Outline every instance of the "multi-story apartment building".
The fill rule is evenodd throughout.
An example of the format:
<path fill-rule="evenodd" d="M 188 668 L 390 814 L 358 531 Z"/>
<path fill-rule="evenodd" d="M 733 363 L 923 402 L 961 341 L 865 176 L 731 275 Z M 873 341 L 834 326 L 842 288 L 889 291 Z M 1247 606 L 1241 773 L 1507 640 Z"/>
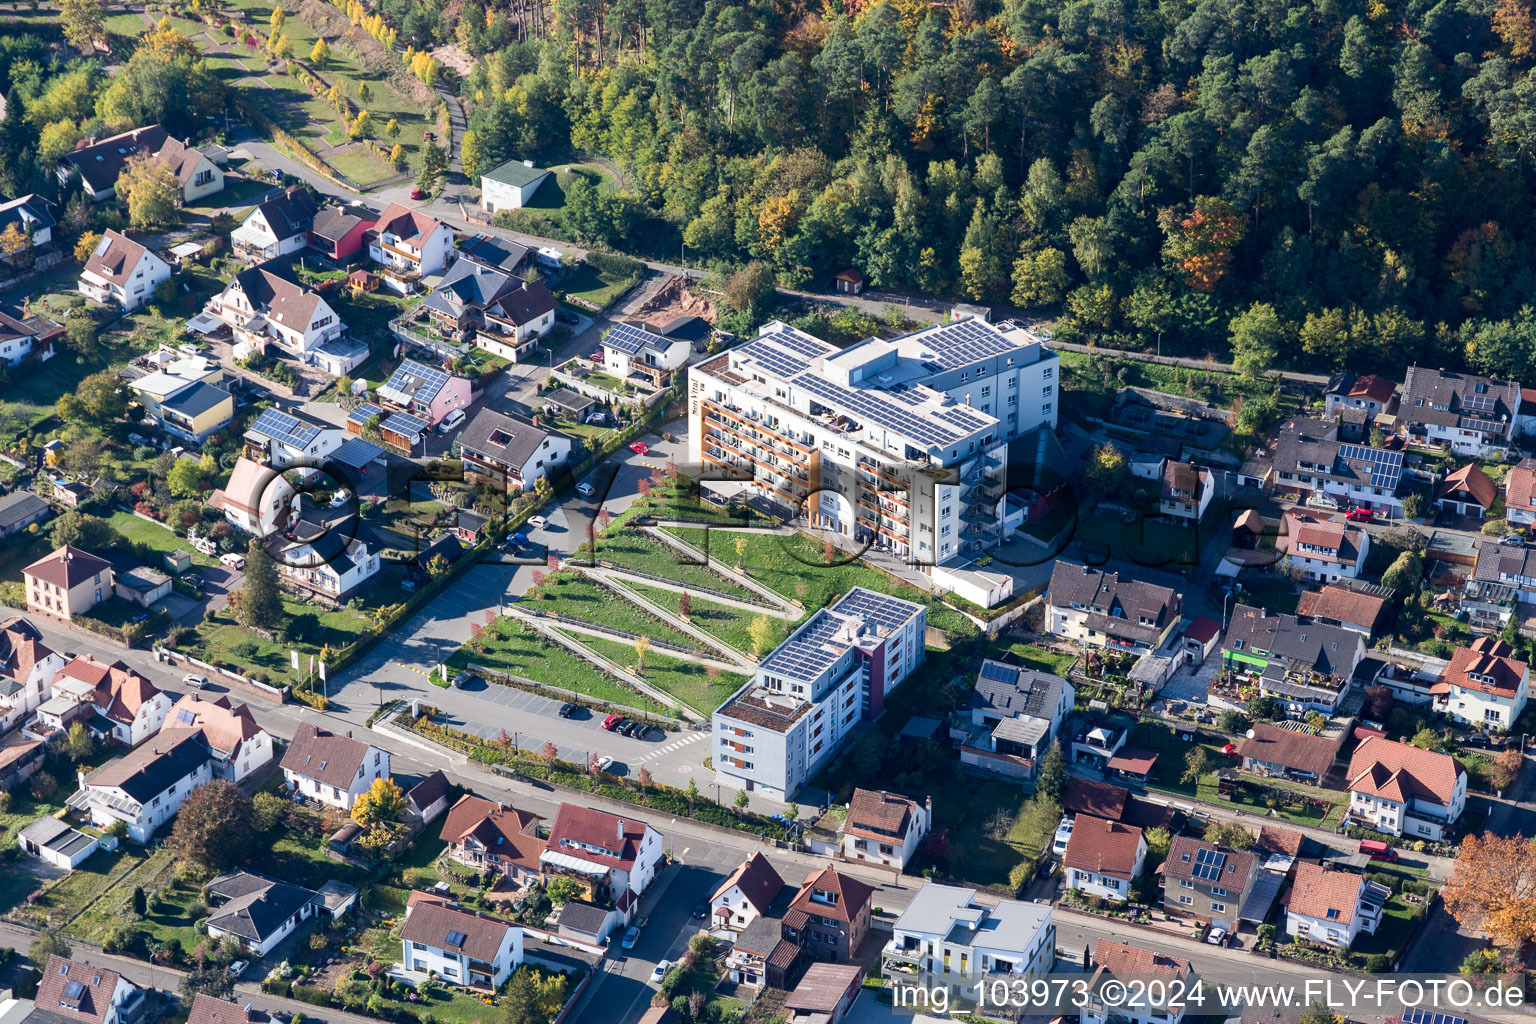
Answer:
<path fill-rule="evenodd" d="M 184 730 L 168 736 L 165 742 L 148 743 L 104 765 L 92 774 L 80 770 L 79 789 L 67 800 L 67 805 L 87 817 L 97 828 L 108 829 L 121 819 L 126 825 L 129 839 L 146 844 L 160 827 L 170 820 L 193 790 L 214 778 L 212 758 L 200 733 Z"/>
<path fill-rule="evenodd" d="M 723 784 L 787 800 L 834 755 L 860 719 L 878 717 L 885 699 L 925 658 L 926 608 L 914 603 L 856 586 L 829 608 L 816 611 L 785 642 L 761 660 L 752 678 L 717 710 L 712 718 L 713 755 L 717 780 Z"/>
<path fill-rule="evenodd" d="M 1190 837 L 1176 837 L 1172 843 L 1162 866 L 1164 909 L 1171 913 L 1191 915 L 1202 922 L 1231 931 L 1235 928 L 1243 903 L 1259 874 L 1262 859 L 1250 851 L 1237 851 Z"/>
<path fill-rule="evenodd" d="M 1347 775 L 1350 798 L 1348 813 L 1350 822 L 1390 834 L 1437 841 L 1449 834 L 1465 807 L 1467 778 L 1465 768 L 1452 756 L 1372 735 L 1361 741 L 1352 755 Z"/>
<path fill-rule="evenodd" d="M 1273 461 L 1274 487 L 1279 491 L 1307 494 L 1313 502 L 1331 506 L 1360 506 L 1393 516 L 1401 515 L 1401 500 L 1397 494 L 1402 474 L 1403 452 L 1350 442 L 1341 436 L 1341 424 L 1298 416 L 1280 428 Z"/>
<path fill-rule="evenodd" d="M 67 621 L 86 612 L 113 593 L 113 571 L 109 562 L 90 553 L 66 544 L 23 569 L 28 612 Z"/>
<path fill-rule="evenodd" d="M 1172 589 L 1133 579 L 1122 579 L 1117 572 L 1106 572 L 1098 568 L 1057 559 L 1046 595 L 1045 630 L 1055 636 L 1094 646 L 1131 651 L 1157 651 L 1173 636 L 1182 620 L 1182 596 Z"/>
<path fill-rule="evenodd" d="M 1407 370 L 1397 413 L 1400 429 L 1408 437 L 1430 445 L 1447 445 L 1454 454 L 1474 456 L 1506 449 L 1512 437 L 1521 402 L 1521 384 L 1444 370 L 1411 366 Z"/>
<path fill-rule="evenodd" d="M 1029 980 L 1051 972 L 1055 957 L 1056 937 L 1050 905 L 1001 899 L 994 907 L 979 903 L 975 889 L 924 883 L 894 925 L 892 937 L 882 951 L 882 959 L 888 970 L 916 967 L 919 972 L 994 975 L 1005 975 Z"/>
<path fill-rule="evenodd" d="M 888 340 L 873 338 L 842 350 L 780 322 L 766 324 L 755 339 L 689 369 L 689 458 L 708 469 L 739 475 L 761 497 L 809 517 L 813 524 L 928 566 L 984 550 L 998 539 L 1003 517 L 1008 442 L 1042 426 L 1056 426 L 1059 360 L 1039 339 L 1019 328 L 1001 328 L 977 319 L 964 319 Z"/>

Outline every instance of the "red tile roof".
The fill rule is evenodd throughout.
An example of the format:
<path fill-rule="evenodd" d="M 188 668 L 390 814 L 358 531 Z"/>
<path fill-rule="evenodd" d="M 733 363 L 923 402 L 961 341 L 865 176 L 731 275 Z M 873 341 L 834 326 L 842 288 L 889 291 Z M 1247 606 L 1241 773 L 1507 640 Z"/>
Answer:
<path fill-rule="evenodd" d="M 1121 820 L 1130 795 L 1127 788 L 1116 785 L 1072 776 L 1068 782 L 1063 801 L 1063 812 L 1070 814 L 1084 814 L 1108 820 Z"/>
<path fill-rule="evenodd" d="M 783 888 L 784 882 L 772 865 L 759 852 L 754 852 L 735 869 L 711 896 L 711 903 L 735 886 L 739 886 L 744 896 L 761 915 L 765 912 Z"/>
<path fill-rule="evenodd" d="M 845 830 L 855 834 L 873 838 L 901 837 L 906 834 L 909 822 L 914 815 L 916 805 L 914 801 L 889 792 L 855 789 L 850 800 Z"/>
<path fill-rule="evenodd" d="M 439 837 L 450 844 L 460 844 L 467 838 L 478 833 L 482 826 L 489 822 L 493 824 L 496 832 L 503 835 L 536 833 L 541 818 L 537 815 L 511 807 L 505 807 L 498 802 L 465 793 L 446 813 Z"/>
<path fill-rule="evenodd" d="M 1364 397 L 1381 404 L 1387 404 L 1398 387 L 1395 382 L 1379 375 L 1370 374 L 1356 378 L 1347 392 L 1347 397 Z"/>
<path fill-rule="evenodd" d="M 42 972 L 35 998 L 35 1007 L 82 1024 L 102 1024 L 112 1004 L 113 995 L 120 977 L 116 972 L 84 962 L 68 959 L 52 954 Z"/>
<path fill-rule="evenodd" d="M 591 862 L 628 870 L 634 864 L 647 827 L 643 821 L 626 818 L 593 808 L 580 807 L 572 804 L 562 804 L 550 829 L 546 850 L 578 857 Z"/>
<path fill-rule="evenodd" d="M 1127 747 L 1123 747 L 1108 761 L 1107 768 L 1113 771 L 1122 771 L 1134 774 L 1145 774 L 1151 770 L 1158 758 L 1158 753 Z"/>
<path fill-rule="evenodd" d="M 1287 909 L 1291 912 L 1346 926 L 1352 921 L 1365 880 L 1364 876 L 1341 870 L 1331 870 L 1317 864 L 1302 863 L 1298 866 Z"/>
<path fill-rule="evenodd" d="M 370 745 L 347 736 L 306 723 L 299 727 L 282 759 L 281 767 L 301 777 L 312 779 L 341 790 L 349 790 L 365 762 Z"/>
<path fill-rule="evenodd" d="M 1258 852 L 1278 854 L 1282 854 L 1293 857 L 1299 856 L 1302 847 L 1307 838 L 1300 832 L 1266 824 L 1261 829 L 1253 848 Z"/>
<path fill-rule="evenodd" d="M 54 652 L 41 641 L 42 634 L 31 622 L 18 616 L 10 619 L 0 626 L 0 673 L 23 683 L 31 673 L 36 664 L 52 656 Z"/>
<path fill-rule="evenodd" d="M 1536 511 L 1536 459 L 1523 459 L 1506 475 L 1506 508 L 1518 508 L 1530 511 Z"/>
<path fill-rule="evenodd" d="M 422 902 L 413 907 L 401 931 L 402 940 L 413 942 L 419 942 L 436 949 L 460 951 L 471 958 L 489 963 L 494 961 L 509 931 L 514 925 L 447 906 Z M 463 935 L 462 941 L 450 944 L 449 935 Z"/>
<path fill-rule="evenodd" d="M 1416 797 L 1448 807 L 1455 792 L 1458 778 L 1465 774 L 1465 769 L 1451 756 L 1383 738 L 1367 737 L 1356 747 L 1347 773 L 1349 790 L 1404 803 Z"/>
<path fill-rule="evenodd" d="M 1093 953 L 1094 964 L 1107 969 L 1110 973 L 1124 977 L 1147 977 L 1164 975 L 1182 977 L 1192 970 L 1191 963 L 1187 960 L 1109 939 L 1099 939 Z"/>
<path fill-rule="evenodd" d="M 808 874 L 790 905 L 790 912 L 797 911 L 819 915 L 847 923 L 853 922 L 868 904 L 874 889 L 861 881 L 839 873 L 830 867 Z M 813 890 L 823 890 L 837 895 L 835 905 L 831 905 L 812 898 Z"/>
<path fill-rule="evenodd" d="M 1389 602 L 1388 598 L 1359 591 L 1340 585 L 1329 584 L 1318 591 L 1306 591 L 1299 597 L 1296 615 L 1316 619 L 1326 619 L 1374 628 Z"/>
<path fill-rule="evenodd" d="M 110 570 L 111 564 L 98 556 L 66 544 L 26 567 L 23 574 L 68 590 L 101 572 Z"/>
<path fill-rule="evenodd" d="M 238 1004 L 219 999 L 200 992 L 193 1000 L 187 1024 L 264 1024 L 271 1019 L 266 1012 Z"/>
<path fill-rule="evenodd" d="M 1458 491 L 1465 491 L 1484 509 L 1491 507 L 1497 495 L 1497 487 L 1481 468 L 1474 463 L 1469 463 L 1448 475 L 1436 491 L 1436 501 Z"/>
<path fill-rule="evenodd" d="M 1239 756 L 1315 774 L 1320 777 L 1326 774 L 1338 753 L 1340 743 L 1307 733 L 1262 723 L 1254 723 L 1250 730 L 1251 736 L 1246 736 L 1236 745 Z"/>
<path fill-rule="evenodd" d="M 1468 647 L 1458 649 L 1453 654 L 1449 664 L 1440 677 L 1440 681 L 1466 689 L 1512 698 L 1518 693 L 1521 681 L 1525 678 L 1529 666 L 1513 657 L 1517 652 L 1513 646 L 1491 635 L 1478 638 Z"/>
<path fill-rule="evenodd" d="M 1073 830 L 1063 860 L 1064 866 L 1130 880 L 1134 875 L 1143 834 L 1140 828 L 1079 813 L 1075 818 Z"/>
<path fill-rule="evenodd" d="M 1191 621 L 1185 631 L 1185 636 L 1203 645 L 1218 635 L 1220 631 L 1220 624 L 1211 618 L 1201 616 Z"/>

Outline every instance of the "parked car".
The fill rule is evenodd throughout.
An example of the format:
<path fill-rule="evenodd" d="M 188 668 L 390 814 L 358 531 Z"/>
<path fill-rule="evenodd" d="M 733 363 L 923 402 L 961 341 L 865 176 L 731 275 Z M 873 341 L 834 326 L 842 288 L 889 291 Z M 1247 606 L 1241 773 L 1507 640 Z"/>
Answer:
<path fill-rule="evenodd" d="M 614 731 L 624 735 L 629 735 L 628 730 L 633 726 L 634 721 L 627 718 L 621 718 Z"/>
<path fill-rule="evenodd" d="M 349 489 L 343 488 L 336 492 L 329 505 L 334 508 L 343 506 L 350 500 L 352 496 Z"/>
<path fill-rule="evenodd" d="M 530 516 L 526 521 L 527 525 L 534 528 L 542 528 L 546 526 L 548 521 L 546 517 L 541 515 Z"/>
<path fill-rule="evenodd" d="M 613 757 L 604 755 L 597 760 L 596 767 L 599 772 L 605 772 L 609 770 L 616 761 Z"/>
<path fill-rule="evenodd" d="M 204 578 L 200 575 L 196 574 L 188 574 L 182 577 L 183 581 L 187 583 L 198 590 L 202 590 L 206 585 Z"/>
<path fill-rule="evenodd" d="M 637 441 L 630 444 L 629 447 L 635 453 L 643 456 L 649 453 L 649 446 L 644 442 Z"/>
<path fill-rule="evenodd" d="M 428 197 L 428 193 L 424 190 L 418 187 L 413 187 L 410 192 L 410 199 L 417 201 L 424 200 Z"/>
<path fill-rule="evenodd" d="M 640 936 L 640 928 L 637 926 L 631 926 L 624 934 L 621 944 L 624 950 L 632 950 L 637 943 Z"/>
<path fill-rule="evenodd" d="M 612 731 L 617 728 L 623 720 L 621 715 L 611 714 L 605 718 L 602 724 L 602 728 L 607 731 Z"/>
<path fill-rule="evenodd" d="M 1227 937 L 1227 930 L 1220 928 L 1213 928 L 1210 932 L 1206 939 L 1206 943 L 1220 946 L 1224 945 Z"/>
<path fill-rule="evenodd" d="M 583 482 L 577 486 L 576 491 L 582 496 L 589 499 L 596 493 L 594 485 L 588 482 Z"/>
<path fill-rule="evenodd" d="M 557 310 L 555 316 L 557 321 L 565 324 L 572 325 L 579 323 L 580 319 L 576 314 L 565 310 Z"/>
<path fill-rule="evenodd" d="M 635 738 L 641 738 L 645 734 L 649 727 L 645 722 L 633 721 L 625 730 L 625 735 Z"/>
<path fill-rule="evenodd" d="M 220 562 L 224 565 L 237 571 L 243 570 L 246 561 L 244 556 L 234 553 L 226 553 L 220 557 Z"/>
<path fill-rule="evenodd" d="M 655 965 L 651 976 L 651 980 L 658 983 L 662 981 L 667 973 L 671 969 L 672 964 L 670 960 L 663 959 Z"/>
<path fill-rule="evenodd" d="M 599 364 L 604 364 L 604 353 L 600 350 L 599 350 L 592 353 L 587 357 L 589 361 Z"/>
<path fill-rule="evenodd" d="M 571 718 L 577 712 L 577 705 L 570 703 L 564 703 L 558 710 L 558 716 L 564 718 Z"/>
<path fill-rule="evenodd" d="M 1374 521 L 1374 513 L 1372 509 L 1357 507 L 1349 510 L 1345 516 L 1346 520 L 1360 522 L 1364 522 L 1368 523 Z"/>
<path fill-rule="evenodd" d="M 513 546 L 519 546 L 526 545 L 529 539 L 526 533 L 519 532 L 511 535 L 507 538 L 507 544 Z"/>
<path fill-rule="evenodd" d="M 464 688 L 469 682 L 475 678 L 471 673 L 465 672 L 460 672 L 452 679 L 452 687 L 459 689 Z"/>
<path fill-rule="evenodd" d="M 703 919 L 708 916 L 709 908 L 709 903 L 706 901 L 701 901 L 693 908 L 691 916 L 695 919 Z"/>
<path fill-rule="evenodd" d="M 226 972 L 230 978 L 238 978 L 248 967 L 250 963 L 246 960 L 237 960 L 230 964 Z"/>
<path fill-rule="evenodd" d="M 197 674 L 189 674 L 184 676 L 182 681 L 190 688 L 196 690 L 200 690 L 208 685 L 209 681 L 206 676 Z"/>

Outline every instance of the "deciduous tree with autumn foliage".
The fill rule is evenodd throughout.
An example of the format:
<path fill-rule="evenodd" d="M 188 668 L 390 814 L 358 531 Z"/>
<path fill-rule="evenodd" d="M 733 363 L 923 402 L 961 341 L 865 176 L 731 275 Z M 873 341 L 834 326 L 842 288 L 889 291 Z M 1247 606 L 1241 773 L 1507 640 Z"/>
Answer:
<path fill-rule="evenodd" d="M 1459 924 L 1482 931 L 1500 948 L 1515 950 L 1536 939 L 1536 843 L 1524 836 L 1504 837 L 1486 833 L 1481 836 L 1469 836 L 1462 842 L 1452 873 L 1441 894 L 1446 909 Z"/>

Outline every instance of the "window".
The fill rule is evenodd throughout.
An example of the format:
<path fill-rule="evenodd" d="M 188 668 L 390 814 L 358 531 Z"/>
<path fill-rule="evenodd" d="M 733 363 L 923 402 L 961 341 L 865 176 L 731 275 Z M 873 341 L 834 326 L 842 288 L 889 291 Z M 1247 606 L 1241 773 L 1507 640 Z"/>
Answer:
<path fill-rule="evenodd" d="M 1193 904 L 1193 897 L 1186 894 L 1178 894 L 1178 904 L 1188 906 Z"/>
<path fill-rule="evenodd" d="M 1223 913 L 1227 910 L 1225 904 L 1216 902 L 1212 902 L 1209 909 L 1213 913 Z"/>

